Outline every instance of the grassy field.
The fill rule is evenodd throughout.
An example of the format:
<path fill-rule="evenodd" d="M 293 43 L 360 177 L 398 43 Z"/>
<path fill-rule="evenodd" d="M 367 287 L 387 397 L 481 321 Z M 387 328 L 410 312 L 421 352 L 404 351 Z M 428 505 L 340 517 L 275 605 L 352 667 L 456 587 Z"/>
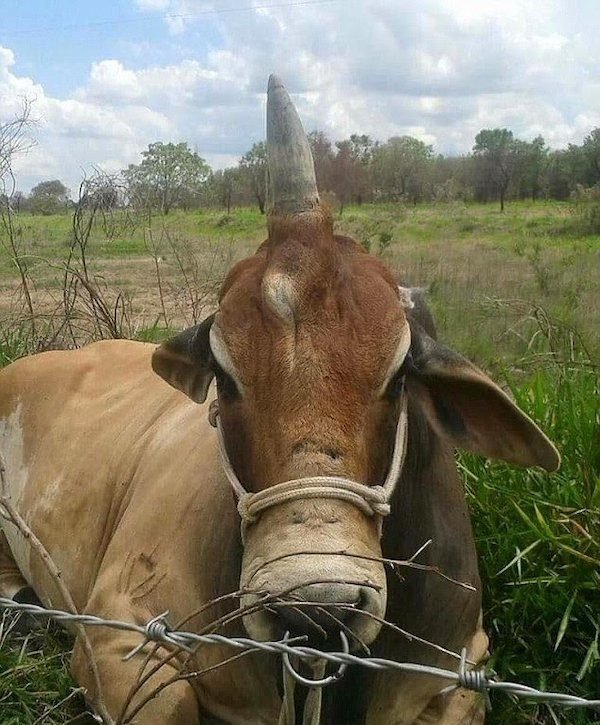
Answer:
<path fill-rule="evenodd" d="M 600 427 L 598 362 L 600 358 L 600 236 L 591 234 L 567 203 L 512 203 L 502 215 L 494 205 L 441 204 L 417 206 L 388 205 L 349 207 L 335 223 L 339 232 L 351 234 L 374 254 L 381 255 L 404 283 L 427 287 L 442 339 L 491 373 L 544 428 L 561 450 L 564 462 L 558 474 L 521 471 L 461 454 L 459 461 L 472 511 L 485 589 L 485 623 L 492 640 L 492 665 L 503 679 L 512 679 L 543 688 L 600 698 Z M 220 279 L 233 261 L 250 253 L 265 236 L 264 218 L 255 210 L 239 209 L 229 215 L 216 211 L 174 213 L 164 218 L 98 217 L 85 240 L 87 278 L 94 284 L 121 335 L 154 340 L 198 319 L 212 303 Z M 79 274 L 68 325 L 63 325 L 65 263 L 74 240 L 70 217 L 21 217 L 15 240 L 28 276 L 36 326 L 32 331 L 14 262 L 6 251 L 0 252 L 0 359 L 3 363 L 41 347 L 77 344 L 108 334 L 111 321 L 102 319 L 81 286 L 82 260 L 77 243 L 67 269 Z M 69 695 L 72 685 L 62 670 L 64 641 L 36 636 L 26 643 L 6 633 L 8 618 L 0 635 L 0 723 L 68 722 L 80 712 L 77 696 L 45 717 L 43 713 Z M 518 705 L 498 694 L 488 722 L 498 725 L 526 723 L 594 723 L 593 713 L 538 705 Z"/>

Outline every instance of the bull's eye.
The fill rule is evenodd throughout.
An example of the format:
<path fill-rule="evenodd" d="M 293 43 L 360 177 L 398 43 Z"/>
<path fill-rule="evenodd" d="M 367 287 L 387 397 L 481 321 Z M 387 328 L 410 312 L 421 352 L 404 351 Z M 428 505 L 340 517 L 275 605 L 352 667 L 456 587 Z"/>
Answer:
<path fill-rule="evenodd" d="M 390 379 L 386 387 L 385 396 L 393 399 L 397 399 L 400 396 L 404 389 L 406 373 L 415 367 L 410 350 L 404 359 L 402 364 L 398 370 Z"/>
<path fill-rule="evenodd" d="M 395 397 L 398 392 L 399 380 L 403 379 L 405 369 L 411 364 L 410 351 L 411 340 L 410 329 L 407 324 L 402 332 L 393 355 L 389 363 L 386 373 L 378 391 L 378 395 L 382 398 L 389 397 Z"/>
<path fill-rule="evenodd" d="M 226 399 L 232 400 L 240 395 L 242 390 L 242 386 L 237 376 L 235 367 L 231 358 L 228 348 L 223 340 L 219 330 L 214 325 L 210 332 L 211 366 L 214 371 L 217 383 L 217 388 L 220 396 Z"/>
<path fill-rule="evenodd" d="M 404 385 L 404 375 L 401 369 L 398 373 L 391 378 L 386 389 L 385 395 L 390 398 L 397 399 L 402 392 Z"/>
<path fill-rule="evenodd" d="M 215 361 L 213 356 L 213 361 L 212 365 L 215 375 L 219 397 L 225 400 L 233 401 L 239 397 L 239 392 L 236 383 L 230 375 L 223 370 L 219 364 Z"/>

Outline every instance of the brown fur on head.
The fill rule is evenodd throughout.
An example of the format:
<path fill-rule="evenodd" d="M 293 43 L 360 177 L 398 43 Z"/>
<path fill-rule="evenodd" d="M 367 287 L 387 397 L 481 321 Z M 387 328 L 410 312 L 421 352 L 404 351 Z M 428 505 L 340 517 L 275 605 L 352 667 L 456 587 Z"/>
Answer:
<path fill-rule="evenodd" d="M 289 235 L 288 241 L 271 237 L 254 257 L 235 266 L 225 281 L 214 326 L 229 352 L 244 394 L 223 396 L 222 421 L 232 437 L 231 454 L 236 471 L 251 491 L 308 473 L 337 473 L 369 484 L 380 480 L 386 461 L 381 438 L 389 439 L 389 420 L 395 403 L 378 394 L 401 337 L 409 332 L 393 278 L 379 261 L 367 255 L 357 244 L 343 237 L 335 237 L 327 227 L 312 246 L 301 226 L 288 223 L 283 227 Z M 307 457 L 320 463 L 307 466 Z"/>

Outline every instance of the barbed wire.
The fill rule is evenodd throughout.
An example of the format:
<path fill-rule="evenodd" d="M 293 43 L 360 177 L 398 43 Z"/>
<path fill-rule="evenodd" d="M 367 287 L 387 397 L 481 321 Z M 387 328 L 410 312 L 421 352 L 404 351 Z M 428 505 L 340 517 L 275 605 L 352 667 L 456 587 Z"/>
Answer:
<path fill-rule="evenodd" d="M 171 629 L 166 619 L 166 612 L 141 625 L 84 614 L 73 614 L 61 610 L 49 609 L 37 605 L 16 602 L 10 599 L 0 597 L 0 609 L 11 610 L 31 615 L 49 618 L 59 622 L 69 622 L 87 626 L 100 626 L 137 633 L 143 638 L 142 642 L 123 659 L 129 659 L 150 642 L 176 647 L 189 652 L 200 644 L 217 644 L 229 646 L 241 650 L 252 650 L 284 655 L 292 655 L 304 661 L 319 659 L 338 665 L 354 665 L 374 670 L 396 670 L 401 672 L 421 674 L 448 680 L 453 683 L 445 692 L 460 687 L 485 694 L 496 691 L 539 702 L 572 707 L 597 709 L 600 713 L 600 699 L 588 699 L 564 693 L 548 692 L 518 683 L 507 681 L 499 681 L 481 669 L 466 669 L 466 650 L 463 651 L 458 672 L 415 663 L 398 662 L 381 658 L 356 656 L 347 652 L 331 652 L 323 651 L 298 643 L 305 638 L 286 639 L 279 641 L 260 642 L 246 637 L 231 637 L 215 633 L 201 634 Z"/>

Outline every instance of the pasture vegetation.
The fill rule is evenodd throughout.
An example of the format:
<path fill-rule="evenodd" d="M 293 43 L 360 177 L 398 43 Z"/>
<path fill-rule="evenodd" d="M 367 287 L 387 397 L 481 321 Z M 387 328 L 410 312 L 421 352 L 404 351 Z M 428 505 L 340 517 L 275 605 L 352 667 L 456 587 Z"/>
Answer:
<path fill-rule="evenodd" d="M 547 689 L 600 698 L 600 412 L 599 407 L 600 237 L 589 216 L 589 208 L 560 202 L 515 202 L 500 215 L 496 204 L 366 205 L 345 208 L 336 228 L 357 238 L 371 253 L 381 255 L 406 284 L 426 286 L 442 339 L 491 373 L 544 429 L 561 450 L 563 461 L 558 474 L 524 471 L 462 454 L 458 457 L 471 507 L 484 586 L 485 626 L 491 637 L 492 665 L 501 677 Z M 86 241 L 85 260 L 91 281 L 113 318 L 115 333 L 144 340 L 158 340 L 201 317 L 214 301 L 215 290 L 229 264 L 251 252 L 265 237 L 265 219 L 257 210 L 242 208 L 228 214 L 218 211 L 176 211 L 159 219 L 95 219 Z M 74 241 L 70 217 L 59 215 L 42 217 L 23 216 L 16 219 L 18 250 L 27 273 L 36 320 L 35 332 L 24 308 L 14 261 L 4 247 L 0 255 L 0 360 L 2 364 L 43 347 L 79 344 L 110 333 L 110 324 L 102 318 L 80 283 L 76 285 L 69 325 L 64 325 L 64 262 Z M 58 706 L 74 687 L 65 672 L 64 640 L 36 635 L 26 641 L 7 632 L 13 617 L 5 614 L 0 635 L 0 724 L 86 722 L 77 696 Z M 488 721 L 493 725 L 528 723 L 589 723 L 598 717 L 589 711 L 518 703 L 498 694 Z M 69 266 L 81 271 L 81 257 L 77 248 Z"/>

